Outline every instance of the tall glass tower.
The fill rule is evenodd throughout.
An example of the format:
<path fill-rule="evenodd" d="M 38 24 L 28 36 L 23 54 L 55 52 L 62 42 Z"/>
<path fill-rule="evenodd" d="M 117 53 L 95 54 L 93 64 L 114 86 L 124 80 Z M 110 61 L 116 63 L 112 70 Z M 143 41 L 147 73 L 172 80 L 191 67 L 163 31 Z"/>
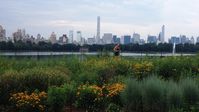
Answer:
<path fill-rule="evenodd" d="M 74 39 L 73 41 L 73 30 L 70 30 L 69 33 L 69 43 L 73 43 Z"/>
<path fill-rule="evenodd" d="M 100 16 L 98 16 L 97 19 L 97 29 L 96 42 L 98 45 L 100 42 Z"/>
<path fill-rule="evenodd" d="M 82 38 L 81 31 L 77 31 L 77 41 L 80 45 L 81 44 Z"/>
<path fill-rule="evenodd" d="M 160 41 L 162 43 L 164 43 L 165 33 L 165 25 L 163 25 L 162 28 L 161 36 Z"/>

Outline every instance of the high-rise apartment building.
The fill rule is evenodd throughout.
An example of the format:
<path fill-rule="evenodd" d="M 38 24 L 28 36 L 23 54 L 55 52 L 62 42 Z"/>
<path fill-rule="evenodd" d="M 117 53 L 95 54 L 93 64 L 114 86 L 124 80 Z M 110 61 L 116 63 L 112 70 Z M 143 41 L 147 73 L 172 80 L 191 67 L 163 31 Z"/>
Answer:
<path fill-rule="evenodd" d="M 180 35 L 180 43 L 183 44 L 187 43 L 187 39 L 186 35 Z"/>
<path fill-rule="evenodd" d="M 56 35 L 53 31 L 50 37 L 50 42 L 53 44 L 57 43 L 56 36 Z"/>
<path fill-rule="evenodd" d="M 3 28 L 0 24 L 0 42 L 5 41 L 6 41 L 6 30 L 4 29 Z"/>
<path fill-rule="evenodd" d="M 23 38 L 23 33 L 21 29 L 18 29 L 17 31 L 13 33 L 13 38 L 14 42 L 21 41 L 22 41 L 24 37 Z"/>
<path fill-rule="evenodd" d="M 160 43 L 164 43 L 165 35 L 165 25 L 163 25 L 162 28 L 162 30 L 160 38 Z"/>
<path fill-rule="evenodd" d="M 140 41 L 140 34 L 136 33 L 134 33 L 133 36 L 133 43 L 138 43 L 139 45 Z"/>
<path fill-rule="evenodd" d="M 199 35 L 196 39 L 196 43 L 199 43 Z"/>
<path fill-rule="evenodd" d="M 66 34 L 63 34 L 63 36 L 59 37 L 58 43 L 62 45 L 65 44 L 69 43 L 68 42 L 68 38 Z"/>
<path fill-rule="evenodd" d="M 73 39 L 74 36 L 73 33 L 75 31 L 71 30 L 69 32 L 69 43 L 73 43 L 74 40 Z"/>
<path fill-rule="evenodd" d="M 169 43 L 174 44 L 175 43 L 176 44 L 180 44 L 180 38 L 175 36 L 172 36 L 170 40 L 169 38 Z"/>
<path fill-rule="evenodd" d="M 155 36 L 148 35 L 147 42 L 148 43 L 157 43 L 157 37 Z"/>
<path fill-rule="evenodd" d="M 93 37 L 94 38 L 89 38 L 87 39 L 87 43 L 88 45 L 92 45 L 95 44 L 95 38 Z"/>
<path fill-rule="evenodd" d="M 82 36 L 81 31 L 77 31 L 77 36 L 76 40 L 78 44 L 81 44 L 82 38 Z"/>
<path fill-rule="evenodd" d="M 96 44 L 100 44 L 100 16 L 98 16 L 97 19 L 97 31 L 96 40 Z"/>
<path fill-rule="evenodd" d="M 129 35 L 124 35 L 123 37 L 122 35 L 120 42 L 121 40 L 121 44 L 130 44 L 131 42 L 131 36 Z"/>
<path fill-rule="evenodd" d="M 111 44 L 112 42 L 113 37 L 112 33 L 104 33 L 103 38 L 102 37 L 104 44 Z"/>
<path fill-rule="evenodd" d="M 193 36 L 192 36 L 190 40 L 191 45 L 192 44 L 195 44 L 195 40 Z"/>
<path fill-rule="evenodd" d="M 37 34 L 36 41 L 34 42 L 38 43 L 42 41 L 44 41 L 41 35 L 42 34 Z"/>

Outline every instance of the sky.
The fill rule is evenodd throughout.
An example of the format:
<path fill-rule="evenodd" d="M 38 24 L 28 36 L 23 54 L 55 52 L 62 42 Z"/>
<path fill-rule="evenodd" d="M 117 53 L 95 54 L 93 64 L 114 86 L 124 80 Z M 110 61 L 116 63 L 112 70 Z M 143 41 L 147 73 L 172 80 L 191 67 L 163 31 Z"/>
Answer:
<path fill-rule="evenodd" d="M 186 35 L 189 37 L 193 36 L 195 37 L 199 36 L 199 0 L 0 0 L 0 23 L 7 32 L 7 36 L 11 36 L 13 32 L 17 31 L 17 29 L 26 29 L 26 32 L 30 34 L 35 36 L 39 33 L 46 38 L 49 38 L 51 33 L 54 32 L 59 36 L 63 34 L 68 34 L 69 30 L 80 31 L 82 32 L 82 36 L 86 38 L 96 36 L 97 20 L 97 16 L 101 16 L 101 37 L 105 33 L 112 33 L 119 36 L 129 34 L 127 35 L 131 35 L 135 32 L 139 33 L 142 38 L 146 39 L 148 34 L 153 35 L 157 35 L 161 30 L 162 25 L 165 25 L 165 32 L 166 40 L 172 36 Z"/>

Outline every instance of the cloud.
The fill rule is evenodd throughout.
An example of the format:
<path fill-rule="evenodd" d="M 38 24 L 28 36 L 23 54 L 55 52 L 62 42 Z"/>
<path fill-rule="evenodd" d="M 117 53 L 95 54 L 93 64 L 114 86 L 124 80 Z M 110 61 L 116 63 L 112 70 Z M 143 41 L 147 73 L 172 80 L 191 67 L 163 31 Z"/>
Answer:
<path fill-rule="evenodd" d="M 30 33 L 45 32 L 44 34 L 47 36 L 53 31 L 61 32 L 60 34 L 64 33 L 68 30 L 72 29 L 77 30 L 81 30 L 83 34 L 87 37 L 93 36 L 96 32 L 96 17 L 101 15 L 102 33 L 107 32 L 111 32 L 118 35 L 131 34 L 135 31 L 139 33 L 146 38 L 147 34 L 157 35 L 160 31 L 163 24 L 167 25 L 166 26 L 166 34 L 167 38 L 173 35 L 185 34 L 189 36 L 195 36 L 199 35 L 197 29 L 199 29 L 199 10 L 198 6 L 199 2 L 198 0 L 137 0 L 16 0 L 4 0 L 0 5 L 0 13 L 4 16 L 0 16 L 1 24 L 5 25 L 9 29 L 18 28 L 22 27 L 27 29 Z M 11 33 L 15 31 L 11 30 L 7 31 Z"/>

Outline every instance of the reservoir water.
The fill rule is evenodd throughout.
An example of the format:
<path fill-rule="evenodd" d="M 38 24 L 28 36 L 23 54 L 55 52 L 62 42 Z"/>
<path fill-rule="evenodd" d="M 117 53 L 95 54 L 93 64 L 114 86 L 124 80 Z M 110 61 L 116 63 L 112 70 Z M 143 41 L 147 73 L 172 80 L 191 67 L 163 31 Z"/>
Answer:
<path fill-rule="evenodd" d="M 5 56 L 6 58 L 6 56 L 10 57 L 19 56 L 26 56 L 24 57 L 29 56 L 63 56 L 67 55 L 65 56 L 70 55 L 94 55 L 92 56 L 103 54 L 100 52 L 83 52 L 85 53 L 79 52 L 0 52 L 0 56 Z M 162 57 L 173 56 L 193 56 L 197 54 L 185 53 L 174 53 L 176 54 L 170 53 L 134 53 L 124 52 L 120 54 L 122 55 L 120 56 L 129 57 L 137 57 L 148 56 L 157 57 L 155 56 L 159 57 L 164 56 Z M 110 52 L 109 54 L 112 55 L 114 54 Z"/>

